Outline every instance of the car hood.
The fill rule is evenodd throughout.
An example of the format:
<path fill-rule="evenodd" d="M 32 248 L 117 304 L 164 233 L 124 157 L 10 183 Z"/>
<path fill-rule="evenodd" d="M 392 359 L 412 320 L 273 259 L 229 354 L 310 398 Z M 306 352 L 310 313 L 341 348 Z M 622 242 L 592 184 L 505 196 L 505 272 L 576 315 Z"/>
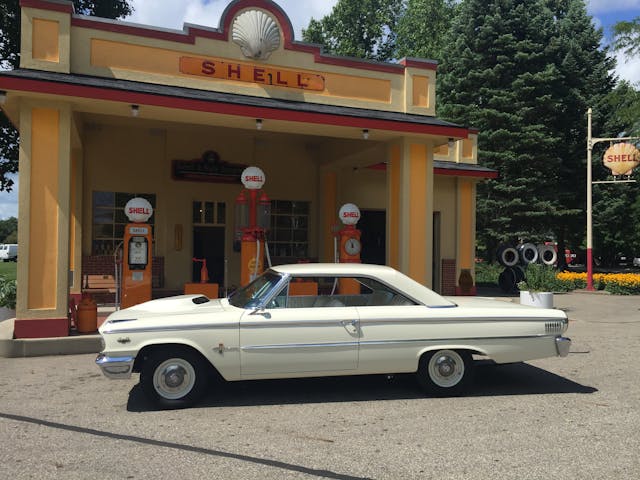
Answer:
<path fill-rule="evenodd" d="M 109 315 L 101 327 L 99 332 L 117 330 L 121 328 L 131 328 L 132 321 L 139 326 L 157 323 L 173 323 L 198 322 L 211 319 L 214 314 L 217 318 L 229 316 L 227 315 L 219 315 L 232 309 L 226 299 L 207 299 L 201 295 L 182 295 L 149 301 L 124 309 L 116 311 Z"/>

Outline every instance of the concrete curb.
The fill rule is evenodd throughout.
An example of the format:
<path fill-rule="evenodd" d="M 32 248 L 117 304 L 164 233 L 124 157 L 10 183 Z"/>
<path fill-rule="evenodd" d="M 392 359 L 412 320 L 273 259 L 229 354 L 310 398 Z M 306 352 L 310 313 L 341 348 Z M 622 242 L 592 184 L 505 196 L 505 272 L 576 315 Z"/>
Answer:
<path fill-rule="evenodd" d="M 30 357 L 56 355 L 69 355 L 93 353 L 99 353 L 102 349 L 101 336 L 97 334 L 93 335 L 73 336 L 68 337 L 29 339 L 0 339 L 0 357 L 14 358 L 21 357 Z"/>

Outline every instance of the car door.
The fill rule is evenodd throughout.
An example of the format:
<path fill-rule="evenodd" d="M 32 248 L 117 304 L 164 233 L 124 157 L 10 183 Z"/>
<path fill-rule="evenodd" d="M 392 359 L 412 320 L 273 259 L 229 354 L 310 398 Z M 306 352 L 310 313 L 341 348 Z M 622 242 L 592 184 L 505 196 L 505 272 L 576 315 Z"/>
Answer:
<path fill-rule="evenodd" d="M 245 378 L 265 378 L 307 376 L 315 376 L 323 373 L 328 374 L 353 371 L 358 367 L 359 320 L 356 308 L 342 305 L 338 300 L 320 307 L 311 303 L 307 306 L 294 308 L 277 306 L 273 304 L 268 308 L 254 312 L 247 310 L 243 315 L 240 322 L 241 374 Z"/>

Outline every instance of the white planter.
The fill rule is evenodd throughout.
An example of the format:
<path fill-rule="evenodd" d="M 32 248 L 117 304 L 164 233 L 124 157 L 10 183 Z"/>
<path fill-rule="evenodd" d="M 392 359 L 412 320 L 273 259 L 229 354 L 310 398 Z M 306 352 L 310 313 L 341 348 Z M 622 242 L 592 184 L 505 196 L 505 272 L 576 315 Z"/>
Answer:
<path fill-rule="evenodd" d="M 520 302 L 522 305 L 526 305 L 538 307 L 543 308 L 553 308 L 553 292 L 540 292 L 520 291 Z"/>

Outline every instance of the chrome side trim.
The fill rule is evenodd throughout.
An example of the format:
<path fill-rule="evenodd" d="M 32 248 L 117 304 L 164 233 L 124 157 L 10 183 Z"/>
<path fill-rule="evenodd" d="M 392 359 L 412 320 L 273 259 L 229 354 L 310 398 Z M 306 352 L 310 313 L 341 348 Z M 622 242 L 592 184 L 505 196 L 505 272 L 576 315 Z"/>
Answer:
<path fill-rule="evenodd" d="M 326 320 L 295 320 L 291 321 L 283 320 L 274 320 L 254 321 L 248 322 L 242 321 L 240 324 L 240 328 L 254 328 L 277 327 L 305 327 L 312 326 L 316 327 L 321 326 L 343 326 L 342 321 L 336 320 Z M 353 320 L 346 319 L 344 321 L 350 322 Z M 357 318 L 352 321 L 358 322 Z"/>
<path fill-rule="evenodd" d="M 354 342 L 326 343 L 308 344 L 286 344 L 264 345 L 252 345 L 242 346 L 241 350 L 245 351 L 250 350 L 258 350 L 277 349 L 281 350 L 288 349 L 306 348 L 349 347 L 358 346 L 362 347 L 373 346 L 405 345 L 415 343 L 450 343 L 471 341 L 516 340 L 550 338 L 556 338 L 552 335 L 540 334 L 535 335 L 521 336 L 487 337 L 444 338 L 420 339 L 377 340 Z"/>
<path fill-rule="evenodd" d="M 454 322 L 457 324 L 475 324 L 484 322 L 489 323 L 522 322 L 548 322 L 555 321 L 564 322 L 565 320 L 550 319 L 547 317 L 538 317 L 524 318 L 516 320 L 510 317 L 502 318 L 494 317 L 464 318 L 447 318 L 437 317 L 427 318 L 424 317 L 420 318 L 390 318 L 368 319 L 360 319 L 361 326 L 365 326 L 371 324 L 389 323 L 398 324 L 450 324 Z"/>
<path fill-rule="evenodd" d="M 135 357 L 131 356 L 115 357 L 110 357 L 107 355 L 102 353 L 97 356 L 95 361 L 105 376 L 112 379 L 129 379 L 132 373 L 132 369 Z"/>
<path fill-rule="evenodd" d="M 104 334 L 121 334 L 130 333 L 169 332 L 189 330 L 203 330 L 216 328 L 217 329 L 238 329 L 238 323 L 232 324 L 225 323 L 223 324 L 212 323 L 210 324 L 188 325 L 170 326 L 145 327 L 110 330 L 107 325 L 102 332 Z"/>
<path fill-rule="evenodd" d="M 241 347 L 241 350 L 245 351 L 258 350 L 275 350 L 298 349 L 323 348 L 352 348 L 358 346 L 358 342 L 341 342 L 337 343 L 304 344 L 259 345 L 250 345 Z"/>
<path fill-rule="evenodd" d="M 515 340 L 549 338 L 553 338 L 553 335 L 541 334 L 535 334 L 537 335 L 517 336 L 491 337 L 469 337 L 447 338 L 415 339 L 382 340 L 361 341 L 359 346 L 395 345 L 403 345 L 413 343 L 432 343 L 436 342 L 449 343 L 473 341 Z"/>

